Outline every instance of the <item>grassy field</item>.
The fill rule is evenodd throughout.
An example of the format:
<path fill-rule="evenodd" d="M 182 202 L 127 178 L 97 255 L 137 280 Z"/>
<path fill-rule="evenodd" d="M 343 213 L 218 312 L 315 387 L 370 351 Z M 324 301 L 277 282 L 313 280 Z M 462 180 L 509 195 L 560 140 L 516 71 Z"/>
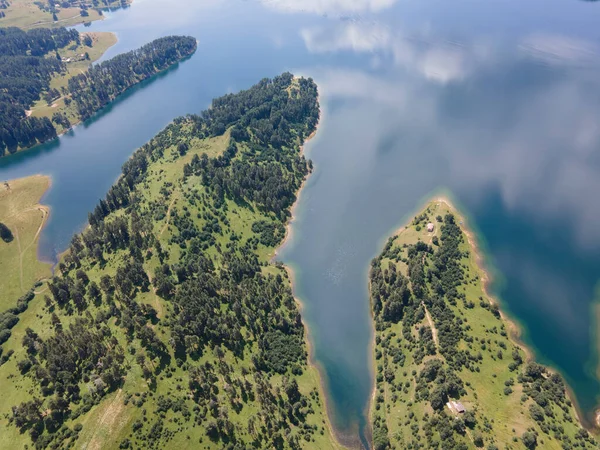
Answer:
<path fill-rule="evenodd" d="M 376 335 L 376 349 L 377 379 L 373 417 L 380 430 L 387 428 L 387 438 L 392 448 L 406 448 L 410 445 L 434 441 L 441 442 L 443 448 L 480 447 L 491 449 L 521 449 L 527 447 L 522 437 L 528 431 L 537 437 L 536 444 L 527 448 L 562 449 L 566 442 L 581 444 L 581 448 L 597 448 L 592 441 L 579 440 L 579 436 L 588 436 L 579 424 L 574 407 L 568 399 L 559 405 L 547 398 L 534 401 L 529 390 L 532 386 L 547 386 L 523 378 L 523 366 L 514 367 L 515 360 L 526 359 L 525 353 L 510 336 L 511 325 L 491 308 L 491 300 L 485 290 L 486 275 L 479 266 L 471 235 L 465 232 L 463 220 L 447 201 L 439 199 L 429 203 L 415 219 L 391 238 L 380 262 L 385 277 L 389 276 L 391 267 L 408 277 L 408 250 L 420 241 L 434 249 L 441 245 L 443 224 L 435 218 L 443 218 L 448 214 L 454 214 L 464 237 L 459 247 L 463 255 L 460 261 L 464 277 L 457 290 L 459 299 L 447 305 L 464 333 L 457 345 L 457 350 L 474 358 L 466 364 L 469 370 L 463 368 L 455 372 L 464 384 L 464 391 L 455 397 L 450 396 L 447 400 L 459 400 L 468 412 L 460 414 L 446 406 L 435 412 L 427 398 L 427 392 L 433 393 L 431 384 L 425 392 L 419 385 L 424 369 L 433 360 L 440 360 L 448 378 L 457 364 L 447 362 L 440 347 L 440 333 L 452 336 L 452 330 L 439 330 L 440 325 L 447 328 L 449 322 L 442 324 L 435 318 L 449 313 L 434 313 L 422 302 L 415 300 L 415 322 L 407 329 L 402 319 L 396 323 L 378 324 Z M 455 447 L 446 447 L 443 443 L 450 438 L 439 431 L 436 421 L 448 420 L 455 430 L 450 432 Z M 426 253 L 422 256 L 426 272 L 433 269 L 431 255 Z M 543 413 L 534 420 L 532 411 L 539 411 L 535 402 L 543 403 Z M 428 232 L 427 223 L 434 223 L 434 232 Z M 548 380 L 550 373 L 546 372 L 541 380 Z M 380 443 L 386 440 L 380 435 Z M 392 289 L 386 295 L 394 294 Z"/>
<path fill-rule="evenodd" d="M 50 88 L 59 89 L 66 87 L 70 78 L 86 71 L 90 64 L 99 59 L 105 52 L 109 48 L 117 42 L 117 38 L 114 33 L 106 32 L 87 32 L 81 33 L 81 38 L 87 35 L 91 37 L 92 41 L 92 46 L 88 47 L 83 44 L 72 50 L 65 48 L 59 52 L 63 61 L 69 58 L 75 59 L 83 54 L 88 53 L 90 60 L 75 61 L 66 63 L 67 69 L 66 73 L 56 75 L 51 79 Z M 28 113 L 35 117 L 44 117 L 52 118 L 53 113 L 60 112 L 66 115 L 72 125 L 78 124 L 79 120 L 76 108 L 73 102 L 68 107 L 65 103 L 65 97 L 62 96 L 49 105 L 44 99 L 38 100 L 32 107 Z M 59 134 L 66 131 L 61 125 L 56 124 L 57 131 Z"/>
<path fill-rule="evenodd" d="M 58 20 L 54 21 L 51 13 L 41 9 L 35 4 L 35 0 L 11 0 L 7 9 L 3 10 L 6 16 L 0 20 L 0 27 L 17 27 L 25 29 L 39 27 L 58 27 L 62 26 L 67 27 L 102 19 L 103 15 L 99 14 L 97 10 L 91 8 L 87 10 L 89 15 L 85 17 L 81 16 L 81 12 L 80 8 L 59 8 L 56 14 Z M 118 1 L 111 1 L 111 7 L 118 7 L 121 3 Z M 92 2 L 88 2 L 90 6 Z"/>
<path fill-rule="evenodd" d="M 0 221 L 10 228 L 14 238 L 10 243 L 0 242 L 0 271 L 2 275 L 0 279 L 0 312 L 15 305 L 18 298 L 31 288 L 35 281 L 51 276 L 50 265 L 37 260 L 37 245 L 40 231 L 47 219 L 49 211 L 47 207 L 39 204 L 39 200 L 50 185 L 50 177 L 42 176 L 33 176 L 25 178 L 0 183 Z"/>
<path fill-rule="evenodd" d="M 187 365 L 173 364 L 150 386 L 134 356 L 144 354 L 144 349 L 137 340 L 131 341 L 121 328 L 111 322 L 111 328 L 123 348 L 127 349 L 127 375 L 121 388 L 105 397 L 88 412 L 64 424 L 71 429 L 77 424 L 83 425 L 82 431 L 72 441 L 74 448 L 95 449 L 117 449 L 125 439 L 136 443 L 133 448 L 140 448 L 138 438 L 145 436 L 156 417 L 159 397 L 163 396 L 175 399 L 183 397 L 187 408 L 192 411 L 195 407 L 186 390 L 188 376 Z M 181 248 L 170 239 L 179 232 L 171 223 L 172 215 L 202 207 L 189 203 L 190 194 L 203 195 L 204 189 L 196 176 L 182 178 L 183 168 L 194 156 L 206 153 L 210 158 L 222 154 L 229 142 L 229 131 L 221 136 L 203 139 L 191 138 L 186 156 L 180 156 L 175 145 L 166 150 L 163 157 L 153 162 L 148 168 L 148 176 L 138 188 L 142 210 L 160 205 L 152 222 L 153 231 L 168 254 L 168 263 L 179 262 Z M 22 434 L 7 421 L 12 406 L 28 399 L 35 390 L 30 377 L 20 375 L 16 363 L 26 355 L 21 342 L 27 328 L 31 327 L 44 339 L 52 335 L 51 314 L 41 295 L 36 295 L 12 332 L 12 336 L 4 345 L 4 354 L 13 350 L 14 354 L 0 369 L 0 389 L 5 393 L 0 408 L 0 448 L 24 448 L 32 443 L 27 433 Z M 311 399 L 310 407 L 312 412 L 304 425 L 318 430 L 311 437 L 301 441 L 304 448 L 325 449 L 339 448 L 328 428 L 325 407 L 320 392 L 319 377 L 316 369 L 306 364 L 302 374 L 296 378 L 301 392 Z M 162 414 L 169 438 L 161 443 L 162 448 L 195 448 L 214 449 L 223 448 L 223 442 L 214 442 L 207 437 L 205 427 L 198 421 L 184 419 L 180 413 L 169 411 Z M 242 239 L 252 235 L 252 222 L 265 217 L 258 210 L 227 200 L 226 217 L 231 229 L 217 237 L 223 248 L 234 233 Z M 150 304 L 157 312 L 158 321 L 152 327 L 160 339 L 167 342 L 170 336 L 168 319 L 174 315 L 173 304 L 161 298 L 151 289 L 137 295 L 136 302 Z M 99 284 L 102 274 L 114 275 L 119 267 L 129 259 L 129 251 L 122 250 L 109 255 L 104 265 L 82 260 L 82 268 L 91 280 Z M 260 403 L 248 402 L 238 411 L 231 410 L 228 418 L 242 430 L 246 430 L 250 418 L 260 414 Z M 245 379 L 252 370 L 250 356 L 241 359 L 226 349 L 224 359 L 235 371 L 227 377 Z M 260 245 L 257 252 L 265 273 L 277 273 L 287 278 L 285 270 L 271 265 L 269 260 L 274 248 Z M 157 255 L 147 255 L 143 267 L 151 277 L 160 265 Z M 216 383 L 219 388 L 218 403 L 228 404 L 227 390 L 228 384 L 223 378 Z M 78 318 L 79 314 L 66 314 L 58 309 L 53 309 L 66 329 L 70 323 Z M 212 351 L 206 351 L 196 363 L 222 364 Z M 284 379 L 278 373 L 269 377 L 269 384 L 276 393 L 282 385 Z M 102 310 L 102 306 L 90 304 L 85 313 L 94 316 Z M 200 214 L 192 214 L 193 220 L 201 228 L 205 221 Z M 84 396 L 90 387 L 82 383 L 81 389 Z M 215 247 L 206 251 L 216 255 Z M 248 438 L 248 432 L 242 432 L 243 437 Z"/>

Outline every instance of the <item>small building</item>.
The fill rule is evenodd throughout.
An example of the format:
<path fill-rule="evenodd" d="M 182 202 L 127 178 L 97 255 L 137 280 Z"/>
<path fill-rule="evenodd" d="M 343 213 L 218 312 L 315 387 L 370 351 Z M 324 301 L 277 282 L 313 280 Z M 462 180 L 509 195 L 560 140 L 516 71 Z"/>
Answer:
<path fill-rule="evenodd" d="M 430 223 L 427 224 L 427 231 L 429 232 L 433 232 L 434 230 L 434 224 L 430 222 Z"/>
<path fill-rule="evenodd" d="M 457 401 L 450 400 L 446 405 L 453 413 L 461 414 L 465 412 L 466 410 L 463 404 Z"/>

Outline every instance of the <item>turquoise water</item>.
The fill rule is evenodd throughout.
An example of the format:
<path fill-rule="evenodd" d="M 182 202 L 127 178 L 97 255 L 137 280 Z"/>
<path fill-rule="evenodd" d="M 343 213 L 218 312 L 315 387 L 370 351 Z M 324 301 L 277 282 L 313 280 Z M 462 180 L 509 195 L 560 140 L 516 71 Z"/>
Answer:
<path fill-rule="evenodd" d="M 128 156 L 176 116 L 205 109 L 213 97 L 247 87 L 266 76 L 273 76 L 285 70 L 315 78 L 321 90 L 322 118 L 317 135 L 305 148 L 316 167 L 303 192 L 293 225 L 293 239 L 280 251 L 280 258 L 295 268 L 297 296 L 302 300 L 314 357 L 322 371 L 332 422 L 346 442 L 368 442 L 367 410 L 372 387 L 371 330 L 366 276 L 370 259 L 378 253 L 387 236 L 441 186 L 451 191 L 469 217 L 484 245 L 488 264 L 497 275 L 493 288 L 505 308 L 522 326 L 524 339 L 538 358 L 564 374 L 588 420 L 592 416 L 600 391 L 595 369 L 597 360 L 592 305 L 600 274 L 600 65 L 599 3 L 571 0 L 495 0 L 485 1 L 337 0 L 191 1 L 141 0 L 88 29 L 117 31 L 120 42 L 105 55 L 110 57 L 165 34 L 191 34 L 200 41 L 196 55 L 161 76 L 133 90 L 93 120 L 52 144 L 0 161 L 0 180 L 41 172 L 53 175 L 54 184 L 44 200 L 52 207 L 51 219 L 41 238 L 40 256 L 51 260 L 85 224 L 87 213 L 115 180 Z"/>

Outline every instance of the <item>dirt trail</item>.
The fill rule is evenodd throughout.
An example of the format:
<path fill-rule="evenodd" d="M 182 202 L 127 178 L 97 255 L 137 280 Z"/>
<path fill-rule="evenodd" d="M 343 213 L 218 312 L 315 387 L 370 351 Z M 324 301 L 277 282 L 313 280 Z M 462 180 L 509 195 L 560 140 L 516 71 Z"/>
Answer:
<path fill-rule="evenodd" d="M 20 279 L 20 283 L 21 291 L 24 292 L 23 275 L 22 255 L 23 255 L 21 247 L 20 240 L 18 232 L 18 227 L 14 227 L 15 232 L 14 235 L 16 239 L 18 248 L 19 250 L 19 259 Z"/>
<path fill-rule="evenodd" d="M 55 20 L 49 21 L 40 21 L 26 27 L 24 28 L 33 28 L 33 27 L 45 24 L 50 24 L 50 23 L 54 24 L 70 20 L 81 16 L 81 14 L 77 14 L 77 15 L 67 18 L 54 21 Z"/>
<path fill-rule="evenodd" d="M 146 275 L 147 275 L 150 282 L 153 293 L 154 293 L 155 303 L 157 313 L 157 317 L 159 317 L 159 318 L 163 316 L 163 310 L 162 305 L 160 302 L 159 297 L 156 293 L 157 289 L 153 284 L 153 279 L 150 270 L 146 269 Z"/>
<path fill-rule="evenodd" d="M 170 223 L 171 213 L 172 208 L 177 198 L 177 196 L 175 192 L 171 201 L 168 207 L 166 214 L 166 221 L 159 233 L 160 237 L 164 232 Z"/>
<path fill-rule="evenodd" d="M 430 327 L 432 331 L 432 334 L 434 342 L 436 346 L 436 350 L 439 352 L 438 331 L 426 306 L 423 301 L 421 303 L 425 311 L 425 314 Z"/>
<path fill-rule="evenodd" d="M 122 399 L 122 389 L 119 389 L 115 397 L 112 401 L 106 408 L 100 420 L 95 425 L 95 430 L 88 444 L 82 445 L 82 448 L 89 450 L 99 450 L 104 447 L 98 434 L 98 432 L 102 427 L 108 430 L 112 430 L 118 417 L 122 411 L 124 407 Z"/>
<path fill-rule="evenodd" d="M 43 206 L 37 206 L 37 207 L 24 210 L 23 212 L 32 211 L 30 210 L 36 209 L 42 212 L 42 220 L 34 237 L 30 243 L 22 250 L 18 233 L 18 229 L 19 228 L 15 227 L 15 234 L 17 242 L 19 249 L 19 259 L 20 277 L 20 281 L 21 291 L 25 292 L 24 284 L 23 279 L 23 260 L 24 256 L 27 251 L 32 245 L 36 243 L 37 239 L 43 228 L 46 222 L 49 212 L 47 207 Z"/>

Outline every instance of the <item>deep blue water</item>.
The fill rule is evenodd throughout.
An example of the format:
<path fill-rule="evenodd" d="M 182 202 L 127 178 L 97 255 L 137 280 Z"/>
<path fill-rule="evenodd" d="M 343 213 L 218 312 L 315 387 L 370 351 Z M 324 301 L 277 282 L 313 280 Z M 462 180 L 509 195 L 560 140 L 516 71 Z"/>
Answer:
<path fill-rule="evenodd" d="M 130 9 L 109 14 L 106 20 L 88 29 L 116 31 L 120 42 L 106 53 L 107 58 L 167 34 L 191 34 L 200 41 L 196 55 L 159 77 L 138 87 L 95 118 L 54 143 L 0 161 L 0 180 L 42 172 L 53 175 L 53 186 L 44 200 L 52 207 L 51 219 L 41 238 L 40 256 L 51 260 L 85 224 L 88 213 L 120 174 L 120 167 L 131 153 L 177 116 L 206 109 L 213 97 L 248 87 L 262 78 L 287 70 L 316 79 L 321 92 L 322 118 L 318 133 L 305 149 L 316 165 L 299 202 L 292 238 L 279 256 L 296 270 L 296 294 L 302 301 L 315 359 L 322 371 L 332 422 L 345 437 L 354 441 L 365 435 L 366 411 L 372 386 L 371 327 L 367 287 L 367 266 L 389 234 L 440 187 L 451 191 L 480 237 L 495 277 L 494 290 L 506 311 L 522 326 L 523 337 L 538 359 L 563 373 L 588 420 L 598 403 L 597 350 L 593 304 L 600 278 L 600 55 L 600 3 L 571 0 L 460 0 L 453 2 L 434 0 L 254 0 L 196 1 L 136 0 Z"/>

